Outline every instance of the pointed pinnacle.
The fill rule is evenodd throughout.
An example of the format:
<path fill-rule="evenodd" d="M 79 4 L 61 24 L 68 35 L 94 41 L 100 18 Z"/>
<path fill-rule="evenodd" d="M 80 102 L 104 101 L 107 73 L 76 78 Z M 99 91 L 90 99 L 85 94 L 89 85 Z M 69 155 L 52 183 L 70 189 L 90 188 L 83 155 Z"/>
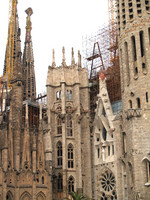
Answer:
<path fill-rule="evenodd" d="M 52 67 L 56 67 L 55 58 L 55 50 L 53 48 L 53 52 L 52 63 Z"/>
<path fill-rule="evenodd" d="M 62 51 L 62 55 L 63 53 L 62 58 L 62 65 L 65 66 L 66 66 L 65 57 L 65 48 L 63 46 Z"/>
<path fill-rule="evenodd" d="M 74 53 L 74 49 L 72 47 L 72 58 L 71 65 L 75 65 Z"/>
<path fill-rule="evenodd" d="M 78 67 L 81 68 L 81 57 L 80 50 L 78 50 Z"/>

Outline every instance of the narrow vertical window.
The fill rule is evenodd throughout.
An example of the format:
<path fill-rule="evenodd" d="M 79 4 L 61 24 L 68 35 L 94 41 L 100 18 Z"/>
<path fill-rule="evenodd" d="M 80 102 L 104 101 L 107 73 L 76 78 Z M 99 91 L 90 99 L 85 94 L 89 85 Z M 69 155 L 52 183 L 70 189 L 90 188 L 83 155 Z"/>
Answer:
<path fill-rule="evenodd" d="M 128 44 L 129 43 L 125 42 L 125 62 L 126 66 L 127 78 L 127 85 L 129 85 L 130 79 L 129 65 L 129 61 L 128 48 Z"/>
<path fill-rule="evenodd" d="M 70 99 L 69 98 L 69 91 L 67 89 L 66 94 L 66 100 Z"/>
<path fill-rule="evenodd" d="M 73 148 L 72 144 L 69 144 L 68 149 L 68 168 L 73 168 L 74 166 L 74 161 Z"/>
<path fill-rule="evenodd" d="M 68 192 L 70 193 L 74 192 L 74 179 L 71 175 L 71 177 L 69 177 L 68 184 Z"/>
<path fill-rule="evenodd" d="M 58 142 L 57 147 L 57 166 L 62 166 L 62 143 L 60 142 Z"/>
<path fill-rule="evenodd" d="M 126 133 L 124 131 L 122 136 L 123 138 L 123 154 L 127 153 L 126 152 Z"/>
<path fill-rule="evenodd" d="M 150 44 L 150 28 L 148 28 L 149 41 L 149 46 Z"/>
<path fill-rule="evenodd" d="M 148 102 L 148 92 L 146 92 L 146 102 Z"/>
<path fill-rule="evenodd" d="M 70 89 L 70 100 L 72 100 L 72 91 Z"/>
<path fill-rule="evenodd" d="M 62 93 L 60 89 L 59 95 L 59 99 L 62 100 Z"/>
<path fill-rule="evenodd" d="M 100 149 L 98 147 L 97 151 L 98 157 L 99 159 L 100 153 Z"/>
<path fill-rule="evenodd" d="M 44 176 L 42 176 L 42 184 L 44 184 Z"/>
<path fill-rule="evenodd" d="M 141 57 L 145 56 L 144 55 L 144 42 L 143 31 L 140 31 L 139 35 L 140 37 L 140 45 L 141 53 Z"/>
<path fill-rule="evenodd" d="M 56 94 L 56 100 L 59 100 L 59 91 L 57 91 Z"/>
<path fill-rule="evenodd" d="M 72 136 L 72 118 L 69 114 L 67 117 L 67 136 Z"/>
<path fill-rule="evenodd" d="M 134 61 L 138 60 L 137 59 L 136 47 L 135 36 L 132 36 L 131 39 L 132 43 L 133 55 Z"/>
<path fill-rule="evenodd" d="M 141 108 L 141 105 L 140 98 L 137 98 L 137 108 Z"/>
<path fill-rule="evenodd" d="M 112 155 L 114 155 L 114 145 L 112 145 Z"/>
<path fill-rule="evenodd" d="M 103 129 L 103 133 L 102 131 L 103 140 L 106 141 L 107 137 L 107 132 L 104 126 Z"/>
<path fill-rule="evenodd" d="M 59 116 L 57 119 L 57 133 L 58 135 L 62 135 L 62 120 Z"/>
<path fill-rule="evenodd" d="M 146 166 L 147 178 L 147 182 L 150 182 L 150 161 L 148 160 L 146 160 Z"/>
<path fill-rule="evenodd" d="M 110 146 L 108 146 L 108 156 L 110 156 Z"/>
<path fill-rule="evenodd" d="M 129 100 L 129 108 L 132 109 L 132 102 L 133 101 Z"/>

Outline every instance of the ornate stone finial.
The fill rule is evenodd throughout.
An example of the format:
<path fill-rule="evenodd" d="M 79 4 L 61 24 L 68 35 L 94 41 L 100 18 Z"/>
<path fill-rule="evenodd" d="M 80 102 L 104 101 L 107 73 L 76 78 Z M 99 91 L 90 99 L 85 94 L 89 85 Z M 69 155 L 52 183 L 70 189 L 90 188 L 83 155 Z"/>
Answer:
<path fill-rule="evenodd" d="M 56 67 L 55 58 L 55 52 L 53 48 L 53 52 L 52 63 L 52 67 Z"/>
<path fill-rule="evenodd" d="M 81 68 L 81 57 L 80 50 L 78 50 L 78 67 Z"/>
<path fill-rule="evenodd" d="M 33 11 L 31 7 L 30 7 L 25 11 L 29 17 L 30 16 L 33 14 Z"/>
<path fill-rule="evenodd" d="M 31 31 L 32 27 L 32 23 L 31 22 L 30 17 L 33 13 L 33 12 L 32 8 L 29 8 L 26 10 L 25 11 L 27 15 L 27 19 L 26 30 Z"/>
<path fill-rule="evenodd" d="M 72 47 L 72 56 L 71 65 L 75 65 L 74 53 L 74 49 Z"/>
<path fill-rule="evenodd" d="M 63 56 L 62 59 L 62 65 L 65 66 L 66 66 L 65 57 L 65 48 L 63 46 L 62 51 Z"/>

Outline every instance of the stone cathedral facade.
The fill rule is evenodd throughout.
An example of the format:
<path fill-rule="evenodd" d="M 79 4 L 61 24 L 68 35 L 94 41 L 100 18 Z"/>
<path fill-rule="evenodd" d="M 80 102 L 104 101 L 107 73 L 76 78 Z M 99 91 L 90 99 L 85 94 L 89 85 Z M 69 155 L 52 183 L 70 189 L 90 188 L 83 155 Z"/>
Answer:
<path fill-rule="evenodd" d="M 94 165 L 93 170 L 94 180 L 94 199 L 99 199 L 103 200 L 107 199 L 132 200 L 146 200 L 150 199 L 150 127 L 149 123 L 150 119 L 150 114 L 149 110 L 150 106 L 149 102 L 150 84 L 149 78 L 150 68 L 150 2 L 146 0 L 118 0 L 117 2 L 118 35 L 119 49 L 121 82 L 122 106 L 119 113 L 112 111 L 112 107 L 109 98 L 106 85 L 106 77 L 101 73 L 98 99 L 96 113 L 94 123 L 94 134 L 93 147 Z"/>
<path fill-rule="evenodd" d="M 11 81 L 11 90 L 7 90 L 5 83 L 2 95 L 3 100 L 1 106 L 0 129 L 0 200 L 57 200 L 70 198 L 70 193 L 74 191 L 86 194 L 90 199 L 99 200 L 150 200 L 150 194 L 150 99 L 150 83 L 149 79 L 150 67 L 150 0 L 117 0 L 118 37 L 120 65 L 121 87 L 121 100 L 111 103 L 108 91 L 105 72 L 101 73 L 99 77 L 99 93 L 97 97 L 97 104 L 93 123 L 91 125 L 90 112 L 89 83 L 87 70 L 81 66 L 81 55 L 78 51 L 78 63 L 75 62 L 73 47 L 71 54 L 71 64 L 68 66 L 65 59 L 65 48 L 62 49 L 62 62 L 61 66 L 56 66 L 54 49 L 52 57 L 52 65 L 48 69 L 46 84 L 47 92 L 47 103 L 46 107 L 35 101 L 36 97 L 36 90 L 32 41 L 31 32 L 32 27 L 31 18 L 33 12 L 31 8 L 26 10 L 27 16 L 26 34 L 24 50 L 22 59 L 19 23 L 18 16 L 16 10 L 14 44 L 14 62 L 13 77 Z M 4 72 L 7 70 L 4 66 Z"/>

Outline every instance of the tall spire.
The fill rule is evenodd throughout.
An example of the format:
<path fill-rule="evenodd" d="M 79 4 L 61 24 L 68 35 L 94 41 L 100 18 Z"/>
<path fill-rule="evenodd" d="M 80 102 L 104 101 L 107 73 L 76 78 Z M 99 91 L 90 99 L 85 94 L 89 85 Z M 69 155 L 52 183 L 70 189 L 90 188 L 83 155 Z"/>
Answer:
<path fill-rule="evenodd" d="M 24 94 L 23 99 L 25 100 L 29 99 L 34 100 L 36 97 L 36 86 L 35 79 L 34 62 L 33 49 L 32 44 L 31 33 L 32 25 L 31 20 L 31 16 L 33 13 L 33 12 L 32 8 L 29 8 L 25 11 L 27 15 L 26 26 L 26 32 L 25 43 L 23 57 L 23 66 L 24 84 Z"/>
<path fill-rule="evenodd" d="M 9 18 L 8 31 L 7 42 L 6 49 L 6 53 L 4 65 L 4 69 L 3 71 L 4 77 L 7 82 L 7 86 L 10 87 L 11 85 L 11 83 L 10 83 L 13 77 L 14 72 L 15 58 L 17 56 L 17 52 L 16 51 L 18 50 L 17 43 L 16 45 L 18 37 L 20 37 L 20 32 L 18 19 L 17 8 L 17 0 L 11 0 L 10 3 L 10 11 Z M 19 50 L 21 53 L 21 47 L 20 45 L 20 50 Z"/>

